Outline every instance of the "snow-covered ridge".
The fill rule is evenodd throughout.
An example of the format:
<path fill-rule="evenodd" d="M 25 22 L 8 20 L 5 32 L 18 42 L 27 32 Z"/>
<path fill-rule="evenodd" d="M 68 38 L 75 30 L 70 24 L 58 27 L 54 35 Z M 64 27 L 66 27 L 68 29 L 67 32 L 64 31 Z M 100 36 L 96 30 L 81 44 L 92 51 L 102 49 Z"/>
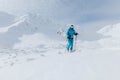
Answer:
<path fill-rule="evenodd" d="M 29 14 L 31 13 L 24 15 L 16 18 L 14 21 L 14 23 L 8 26 L 0 28 L 0 46 L 3 47 L 12 47 L 17 43 L 21 42 L 20 38 L 21 38 L 25 35 L 27 36 L 36 34 L 36 33 L 40 34 L 44 34 L 50 37 L 51 39 L 57 35 L 56 33 L 58 29 L 60 26 L 60 25 L 56 23 L 52 20 L 48 18 L 44 17 L 39 14 Z M 38 43 L 40 42 L 36 42 L 36 44 Z"/>
<path fill-rule="evenodd" d="M 5 12 L 1 12 L 0 10 L 0 28 L 6 26 L 7 26 L 13 23 L 13 21 L 15 18 L 15 16 L 7 13 Z"/>
<path fill-rule="evenodd" d="M 44 19 L 42 16 L 35 14 L 27 14 L 16 18 L 14 21 L 14 23 L 9 25 L 10 26 L 1 27 L 0 29 L 0 33 L 5 33 L 11 28 L 18 27 L 19 28 L 22 23 L 22 26 L 26 26 L 32 28 L 36 28 L 37 26 L 38 29 L 42 27 L 40 26 L 45 26 L 45 28 L 47 23 L 49 25 L 51 21 L 52 24 L 52 20 L 50 20 L 44 17 Z"/>
<path fill-rule="evenodd" d="M 120 23 L 116 24 L 106 26 L 97 32 L 104 35 L 105 36 L 120 37 L 119 33 L 120 35 Z"/>
<path fill-rule="evenodd" d="M 98 41 L 102 46 L 102 47 L 111 48 L 120 48 L 120 34 L 119 36 L 120 32 L 120 23 L 112 25 L 110 25 L 106 26 L 97 32 L 103 35 L 104 36 L 106 37 L 104 38 L 103 38 Z"/>
<path fill-rule="evenodd" d="M 21 17 L 20 18 L 20 19 L 16 21 L 12 24 L 8 26 L 4 27 L 1 27 L 0 30 L 0 35 L 2 32 L 2 34 L 7 32 L 9 29 L 19 25 L 20 24 L 24 22 L 25 22 L 26 19 L 24 18 L 25 16 Z"/>

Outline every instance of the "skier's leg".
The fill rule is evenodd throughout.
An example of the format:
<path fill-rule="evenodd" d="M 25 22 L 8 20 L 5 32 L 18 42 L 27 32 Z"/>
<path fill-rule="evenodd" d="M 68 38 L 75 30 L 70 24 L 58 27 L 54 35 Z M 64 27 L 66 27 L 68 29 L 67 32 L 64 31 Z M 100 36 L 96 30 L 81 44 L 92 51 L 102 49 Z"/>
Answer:
<path fill-rule="evenodd" d="M 68 39 L 68 43 L 67 48 L 68 52 L 70 50 L 70 46 L 71 44 L 70 39 Z"/>
<path fill-rule="evenodd" d="M 72 38 L 70 42 L 71 46 L 70 49 L 72 52 L 73 48 L 73 39 Z"/>

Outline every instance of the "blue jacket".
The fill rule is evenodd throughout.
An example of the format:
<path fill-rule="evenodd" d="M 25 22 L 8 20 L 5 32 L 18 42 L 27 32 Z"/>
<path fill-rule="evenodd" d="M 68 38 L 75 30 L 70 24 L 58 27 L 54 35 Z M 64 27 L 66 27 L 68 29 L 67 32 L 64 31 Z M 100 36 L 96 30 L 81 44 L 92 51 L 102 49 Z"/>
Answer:
<path fill-rule="evenodd" d="M 66 34 L 67 34 L 67 38 L 69 39 L 73 39 L 75 34 L 76 34 L 76 32 L 73 28 L 69 28 Z"/>

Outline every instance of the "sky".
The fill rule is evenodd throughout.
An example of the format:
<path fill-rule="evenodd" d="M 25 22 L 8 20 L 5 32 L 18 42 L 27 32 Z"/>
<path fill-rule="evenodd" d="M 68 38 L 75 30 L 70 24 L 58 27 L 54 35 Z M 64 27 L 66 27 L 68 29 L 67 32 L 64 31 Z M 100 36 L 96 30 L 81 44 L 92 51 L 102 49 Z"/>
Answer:
<path fill-rule="evenodd" d="M 82 26 L 101 26 L 109 24 L 119 23 L 120 21 L 120 11 L 119 9 L 120 5 L 120 0 L 0 0 L 0 11 L 1 11 L 16 15 L 22 15 L 26 13 L 38 13 L 44 16 L 52 18 L 57 21 L 61 23 L 68 24 L 76 24 Z"/>

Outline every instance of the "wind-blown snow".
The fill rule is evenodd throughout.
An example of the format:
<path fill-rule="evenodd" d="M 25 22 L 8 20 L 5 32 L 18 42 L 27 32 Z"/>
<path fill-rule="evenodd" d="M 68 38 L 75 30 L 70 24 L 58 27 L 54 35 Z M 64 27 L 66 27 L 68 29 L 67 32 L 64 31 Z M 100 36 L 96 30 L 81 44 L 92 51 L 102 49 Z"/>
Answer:
<path fill-rule="evenodd" d="M 43 47 L 41 46 L 52 45 L 52 42 L 53 43 L 55 42 L 51 40 L 44 35 L 39 33 L 35 33 L 37 34 L 29 35 L 25 35 L 20 38 L 20 41 L 22 42 L 15 44 L 14 48 L 21 49 L 30 48 L 39 46 Z M 49 43 L 49 44 L 48 45 L 48 43 Z M 50 44 L 50 43 L 51 43 L 51 44 Z"/>

